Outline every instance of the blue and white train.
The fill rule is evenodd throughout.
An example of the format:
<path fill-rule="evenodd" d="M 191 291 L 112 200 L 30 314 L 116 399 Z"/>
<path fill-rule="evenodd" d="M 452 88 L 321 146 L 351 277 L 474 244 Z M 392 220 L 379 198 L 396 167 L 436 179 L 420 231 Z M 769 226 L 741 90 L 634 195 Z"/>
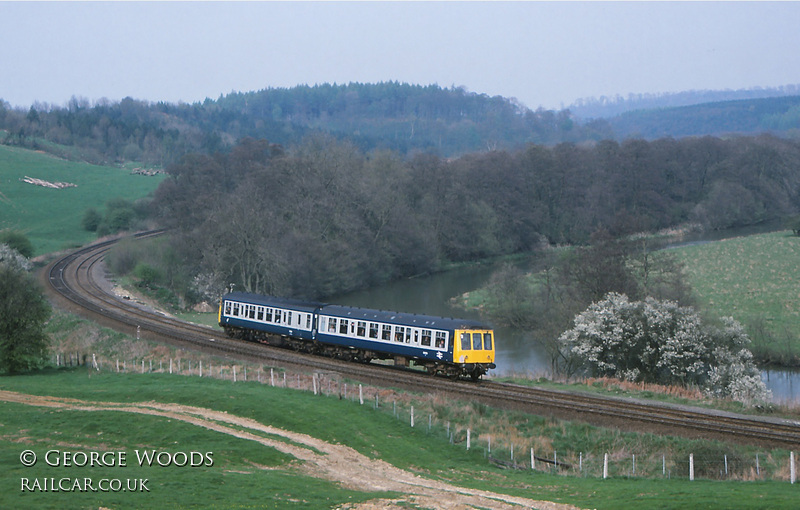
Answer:
<path fill-rule="evenodd" d="M 396 365 L 408 366 L 412 364 L 423 367 L 431 374 L 440 374 L 455 378 L 466 376 L 477 379 L 495 367 L 494 331 L 486 325 L 475 321 L 342 306 L 237 292 L 232 292 L 222 297 L 219 312 L 219 324 L 230 337 L 287 347 L 300 351 L 322 354 L 341 359 L 369 362 L 374 359 L 393 359 Z"/>

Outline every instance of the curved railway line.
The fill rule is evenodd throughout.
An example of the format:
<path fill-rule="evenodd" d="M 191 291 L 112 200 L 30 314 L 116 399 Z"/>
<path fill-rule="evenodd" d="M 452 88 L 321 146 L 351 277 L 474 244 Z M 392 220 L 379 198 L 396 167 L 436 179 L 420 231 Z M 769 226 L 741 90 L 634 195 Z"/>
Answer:
<path fill-rule="evenodd" d="M 305 370 L 340 374 L 345 377 L 376 385 L 400 388 L 421 392 L 443 394 L 451 398 L 481 402 L 496 407 L 629 430 L 702 438 L 726 440 L 769 447 L 800 448 L 800 421 L 775 418 L 750 416 L 698 408 L 522 386 L 491 381 L 471 382 L 434 378 L 419 372 L 383 366 L 340 361 L 246 342 L 229 339 L 218 330 L 181 321 L 137 306 L 113 295 L 106 289 L 100 263 L 107 252 L 118 240 L 110 240 L 85 247 L 56 260 L 46 267 L 42 275 L 53 298 L 59 305 L 102 324 L 127 333 L 213 354 L 252 360 L 264 364 L 301 367 Z M 138 234 L 134 237 L 143 238 L 160 235 L 160 230 Z"/>

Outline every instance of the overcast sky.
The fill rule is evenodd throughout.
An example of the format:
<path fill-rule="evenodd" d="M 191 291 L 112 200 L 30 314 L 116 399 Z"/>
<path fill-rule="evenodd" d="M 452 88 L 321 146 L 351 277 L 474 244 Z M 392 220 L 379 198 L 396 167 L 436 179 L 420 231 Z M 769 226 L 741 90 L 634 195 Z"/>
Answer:
<path fill-rule="evenodd" d="M 74 95 L 94 101 L 103 98 L 115 101 L 127 96 L 148 101 L 195 102 L 233 92 L 305 84 L 396 81 L 425 85 L 462 86 L 472 92 L 516 98 L 530 108 L 559 109 L 581 98 L 690 90 L 772 87 L 800 83 L 800 2 L 552 2 L 220 2 L 212 3 L 110 2 L 0 2 L 0 97 L 14 106 L 28 107 L 36 101 L 62 106 Z"/>

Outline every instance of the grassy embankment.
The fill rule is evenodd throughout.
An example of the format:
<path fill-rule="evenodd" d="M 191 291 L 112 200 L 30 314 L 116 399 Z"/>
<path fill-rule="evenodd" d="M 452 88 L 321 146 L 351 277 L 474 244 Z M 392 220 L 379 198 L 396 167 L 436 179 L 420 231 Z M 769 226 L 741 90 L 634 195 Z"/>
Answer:
<path fill-rule="evenodd" d="M 402 498 L 398 492 L 362 491 L 341 486 L 318 474 L 305 462 L 258 439 L 298 446 L 300 439 L 291 439 L 281 431 L 299 432 L 331 445 L 345 445 L 355 450 L 362 459 L 379 459 L 426 479 L 531 499 L 568 503 L 587 508 L 795 508 L 798 488 L 785 481 L 689 481 L 683 476 L 645 479 L 616 474 L 606 481 L 596 477 L 566 476 L 544 471 L 504 470 L 492 465 L 480 447 L 467 452 L 463 443 L 450 444 L 441 425 L 430 432 L 421 418 L 414 429 L 388 412 L 354 402 L 250 382 L 233 385 L 230 381 L 162 374 L 95 373 L 84 369 L 54 371 L 37 375 L 0 378 L 0 390 L 97 402 L 138 403 L 151 410 L 159 403 L 175 403 L 224 412 L 199 425 L 186 422 L 186 416 L 157 416 L 130 412 L 123 409 L 94 411 L 42 407 L 6 402 L 1 403 L 0 455 L 7 461 L 0 463 L 0 508 L 195 508 L 334 508 L 378 498 Z M 627 434 L 579 425 L 572 426 L 544 418 L 497 412 L 483 406 L 445 402 L 440 398 L 433 401 L 432 408 L 449 408 L 454 425 L 461 418 L 472 422 L 475 445 L 480 432 L 492 433 L 491 424 L 514 422 L 522 435 L 548 434 L 553 447 L 567 451 L 567 444 L 585 448 L 598 442 L 600 447 L 615 445 L 622 455 L 648 447 L 692 449 L 697 457 L 721 446 L 706 442 L 668 439 L 656 436 Z M 90 492 L 31 493 L 21 491 L 21 479 L 63 478 L 147 479 L 148 492 Z M 66 451 L 126 451 L 127 466 L 49 467 L 42 457 L 51 449 Z M 213 452 L 213 467 L 139 467 L 134 451 Z M 24 450 L 34 450 L 41 460 L 33 467 L 23 467 L 19 457 Z M 281 429 L 268 432 L 236 421 L 241 417 Z M 234 437 L 235 432 L 250 432 L 250 438 Z M 766 469 L 768 454 L 762 453 L 762 469 Z M 312 454 L 320 454 L 319 448 L 304 446 Z M 400 506 L 417 508 L 408 498 Z M 455 495 L 442 495 L 451 503 Z M 192 414 L 199 416 L 205 412 L 193 409 Z"/>
<path fill-rule="evenodd" d="M 94 207 L 102 212 L 105 202 L 113 198 L 122 198 L 132 201 L 146 196 L 155 190 L 163 176 L 134 175 L 127 169 L 64 160 L 45 153 L 0 145 L 0 229 L 10 228 L 19 230 L 26 234 L 34 246 L 36 256 L 82 245 L 94 240 L 96 234 L 84 230 L 80 222 L 87 208 Z M 52 182 L 63 182 L 78 185 L 61 189 L 53 189 L 21 182 L 25 176 Z"/>

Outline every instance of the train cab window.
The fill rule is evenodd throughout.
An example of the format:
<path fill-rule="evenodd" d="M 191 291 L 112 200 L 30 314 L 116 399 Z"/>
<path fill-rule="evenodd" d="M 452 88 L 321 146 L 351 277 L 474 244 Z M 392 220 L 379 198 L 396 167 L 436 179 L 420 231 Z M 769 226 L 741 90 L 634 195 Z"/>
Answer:
<path fill-rule="evenodd" d="M 471 350 L 471 338 L 470 333 L 462 332 L 461 335 L 461 349 L 464 350 Z"/>
<path fill-rule="evenodd" d="M 383 325 L 382 328 L 382 337 L 381 335 L 382 340 L 389 341 L 391 338 L 391 326 L 387 325 Z"/>
<path fill-rule="evenodd" d="M 404 333 L 405 328 L 401 326 L 396 326 L 395 333 L 395 342 L 399 342 L 402 343 L 404 338 Z"/>
<path fill-rule="evenodd" d="M 422 330 L 421 343 L 422 346 L 431 346 L 431 331 L 429 330 Z"/>
<path fill-rule="evenodd" d="M 442 349 L 446 347 L 446 333 L 441 331 L 437 331 L 436 334 L 436 348 L 438 348 Z"/>
<path fill-rule="evenodd" d="M 473 345 L 473 349 L 477 350 L 481 350 L 482 348 L 482 334 L 480 333 L 472 333 Z"/>
<path fill-rule="evenodd" d="M 336 332 L 337 323 L 337 319 L 335 318 L 330 318 L 329 321 L 328 331 L 331 332 Z"/>
<path fill-rule="evenodd" d="M 360 321 L 357 324 L 357 333 L 356 331 L 357 336 L 364 337 L 366 336 L 366 322 Z"/>
<path fill-rule="evenodd" d="M 340 322 L 339 333 L 342 334 L 347 334 L 348 332 L 349 321 L 345 319 L 341 319 Z"/>
<path fill-rule="evenodd" d="M 493 342 L 492 333 L 487 332 L 483 334 L 484 340 L 484 350 L 493 350 L 493 345 L 492 347 Z"/>
<path fill-rule="evenodd" d="M 375 339 L 379 338 L 378 337 L 378 333 L 379 325 L 375 323 L 370 323 L 369 332 L 369 337 Z"/>

